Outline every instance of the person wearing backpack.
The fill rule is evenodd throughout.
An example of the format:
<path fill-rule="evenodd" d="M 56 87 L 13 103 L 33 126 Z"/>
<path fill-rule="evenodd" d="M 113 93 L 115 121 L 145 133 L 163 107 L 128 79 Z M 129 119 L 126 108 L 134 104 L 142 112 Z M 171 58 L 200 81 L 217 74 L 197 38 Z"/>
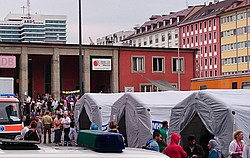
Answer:
<path fill-rule="evenodd" d="M 34 141 L 38 141 L 39 143 L 40 139 L 39 136 L 37 132 L 37 122 L 36 121 L 32 121 L 30 125 L 30 128 L 28 132 L 27 131 L 24 137 L 24 140 Z"/>

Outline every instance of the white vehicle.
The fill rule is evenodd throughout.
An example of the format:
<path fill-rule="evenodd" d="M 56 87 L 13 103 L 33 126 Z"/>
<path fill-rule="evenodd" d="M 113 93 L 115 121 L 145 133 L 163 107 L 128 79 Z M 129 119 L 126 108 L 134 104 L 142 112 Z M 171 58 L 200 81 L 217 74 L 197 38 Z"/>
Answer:
<path fill-rule="evenodd" d="M 136 148 L 128 148 L 124 149 L 122 153 L 101 153 L 90 150 L 83 147 L 55 147 L 47 146 L 40 144 L 39 146 L 40 150 L 0 150 L 0 157 L 7 158 L 59 158 L 109 158 L 165 158 L 169 157 L 163 154 L 155 151 L 154 151 Z"/>

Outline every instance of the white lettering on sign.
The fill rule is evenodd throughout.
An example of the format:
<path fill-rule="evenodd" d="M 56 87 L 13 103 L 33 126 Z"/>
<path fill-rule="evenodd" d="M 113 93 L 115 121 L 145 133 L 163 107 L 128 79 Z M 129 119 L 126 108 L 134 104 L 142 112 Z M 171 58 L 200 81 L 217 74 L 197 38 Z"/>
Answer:
<path fill-rule="evenodd" d="M 92 70 L 111 70 L 111 59 L 94 59 L 93 57 L 92 62 Z"/>
<path fill-rule="evenodd" d="M 24 20 L 24 23 L 34 23 L 35 21 L 31 19 L 27 20 Z"/>
<path fill-rule="evenodd" d="M 0 56 L 0 68 L 16 68 L 16 56 Z"/>

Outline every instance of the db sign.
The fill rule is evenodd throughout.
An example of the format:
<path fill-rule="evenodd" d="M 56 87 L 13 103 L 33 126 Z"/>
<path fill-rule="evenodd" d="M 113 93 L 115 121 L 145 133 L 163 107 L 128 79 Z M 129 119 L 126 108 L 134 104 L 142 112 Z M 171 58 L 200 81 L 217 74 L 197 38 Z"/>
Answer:
<path fill-rule="evenodd" d="M 0 56 L 0 68 L 15 68 L 16 66 L 16 56 Z"/>

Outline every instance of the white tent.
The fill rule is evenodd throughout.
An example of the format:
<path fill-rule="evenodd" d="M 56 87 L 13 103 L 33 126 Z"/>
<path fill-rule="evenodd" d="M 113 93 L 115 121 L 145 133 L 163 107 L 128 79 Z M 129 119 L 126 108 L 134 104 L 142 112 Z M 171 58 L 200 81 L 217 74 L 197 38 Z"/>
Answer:
<path fill-rule="evenodd" d="M 75 121 L 77 126 L 78 124 L 79 129 L 90 129 L 91 126 L 95 124 L 98 125 L 99 129 L 106 130 L 110 119 L 111 109 L 112 104 L 124 94 L 122 93 L 111 94 L 97 93 L 85 93 L 80 99 L 77 103 L 75 107 Z"/>
<path fill-rule="evenodd" d="M 120 131 L 125 137 L 127 141 L 127 145 L 130 147 L 141 147 L 145 145 L 147 140 L 151 137 L 151 133 L 152 127 L 156 128 L 160 126 L 157 125 L 164 120 L 170 121 L 171 108 L 175 106 L 176 104 L 184 99 L 193 93 L 189 91 L 165 91 L 167 92 L 137 93 L 128 93 L 124 95 L 113 104 L 111 112 L 111 120 L 114 119 L 119 123 Z M 153 121 L 153 126 L 151 125 Z"/>
<path fill-rule="evenodd" d="M 188 135 L 195 134 L 200 140 L 202 126 L 203 128 L 204 126 L 206 130 L 215 136 L 215 138 L 219 143 L 222 148 L 222 152 L 224 156 L 228 156 L 228 149 L 229 145 L 233 138 L 232 137 L 233 131 L 238 129 L 243 131 L 245 135 L 245 141 L 247 141 L 247 136 L 250 132 L 250 90 L 205 90 L 203 91 L 198 91 L 191 95 L 187 98 L 172 108 L 170 121 L 169 132 L 169 136 L 174 132 L 181 134 L 181 141 L 184 146 Z"/>

